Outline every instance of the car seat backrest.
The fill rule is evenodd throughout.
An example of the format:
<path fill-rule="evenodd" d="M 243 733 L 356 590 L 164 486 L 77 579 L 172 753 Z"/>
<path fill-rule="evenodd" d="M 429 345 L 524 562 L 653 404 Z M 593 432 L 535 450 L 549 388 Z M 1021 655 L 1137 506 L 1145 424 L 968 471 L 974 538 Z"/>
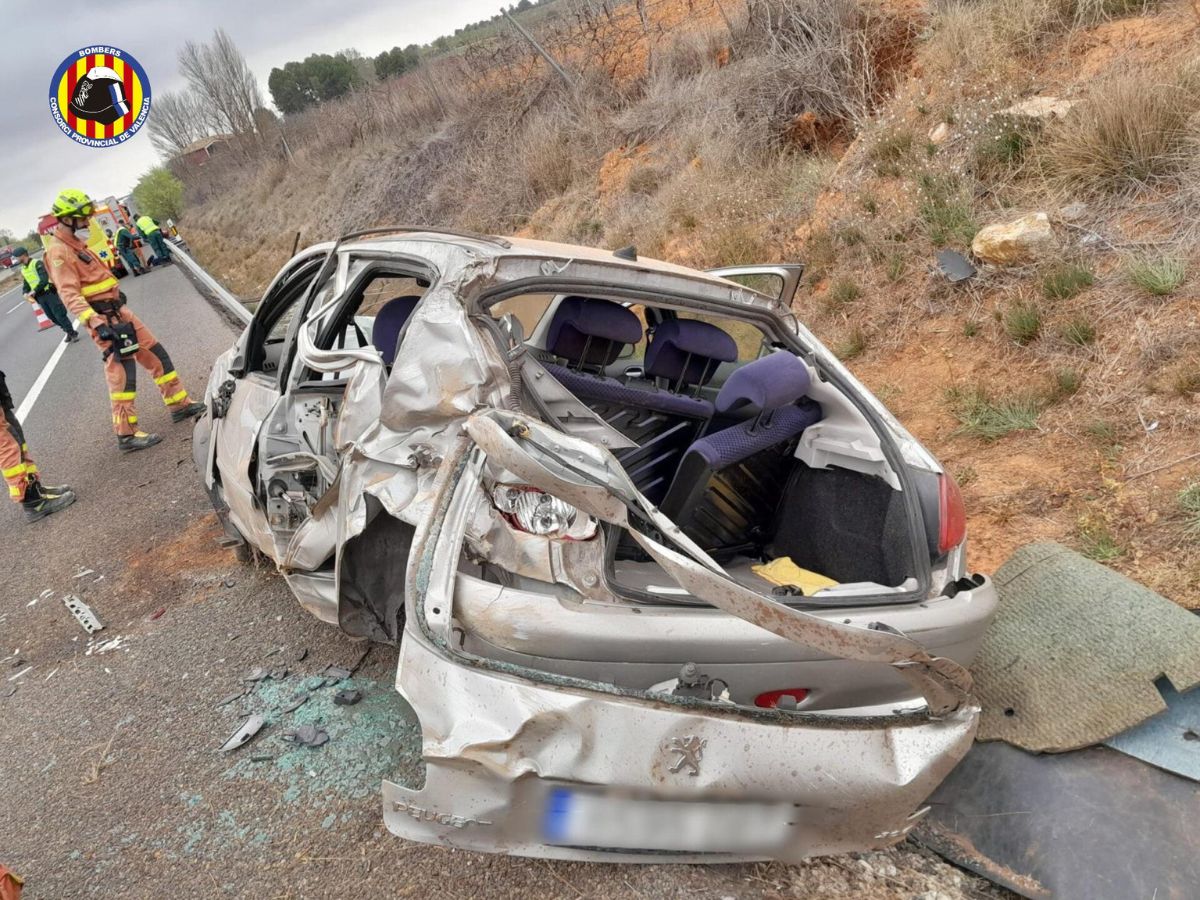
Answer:
<path fill-rule="evenodd" d="M 602 368 L 615 362 L 626 345 L 638 344 L 643 334 L 642 323 L 633 312 L 617 303 L 603 299 L 568 296 L 561 300 L 552 318 L 547 335 L 547 350 L 577 368 Z"/>
<path fill-rule="evenodd" d="M 400 333 L 421 299 L 421 295 L 407 295 L 394 298 L 386 302 L 376 315 L 371 335 L 372 343 L 380 353 L 386 366 L 391 367 L 394 362 Z"/>
<path fill-rule="evenodd" d="M 715 325 L 695 320 L 668 319 L 654 328 L 647 345 L 644 364 L 646 376 L 665 379 L 672 390 L 679 391 L 692 386 L 701 387 L 707 383 L 722 363 L 737 361 L 737 344 L 731 336 Z"/>
<path fill-rule="evenodd" d="M 714 403 L 719 414 L 750 409 L 755 415 L 699 438 L 688 449 L 659 508 L 708 552 L 754 545 L 770 521 L 794 462 L 789 451 L 794 439 L 823 416 L 820 405 L 806 396 L 811 383 L 807 366 L 793 354 L 782 350 L 748 364 L 729 376 Z"/>

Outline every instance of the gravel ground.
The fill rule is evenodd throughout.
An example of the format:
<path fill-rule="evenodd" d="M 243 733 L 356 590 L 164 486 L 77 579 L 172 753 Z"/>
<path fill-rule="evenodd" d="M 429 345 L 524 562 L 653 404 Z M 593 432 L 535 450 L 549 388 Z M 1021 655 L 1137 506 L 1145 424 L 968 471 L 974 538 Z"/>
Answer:
<path fill-rule="evenodd" d="M 410 719 L 393 686 L 396 650 L 376 645 L 346 683 L 317 687 L 328 664 L 351 667 L 366 648 L 304 614 L 273 570 L 240 564 L 214 544 L 218 530 L 191 466 L 187 426 L 170 427 L 152 395 L 143 390 L 143 421 L 163 431 L 165 443 L 144 453 L 121 458 L 113 446 L 95 349 L 78 344 L 68 352 L 26 426 L 50 480 L 74 479 L 82 497 L 70 512 L 25 528 L 12 511 L 4 513 L 0 601 L 0 800 L 0 860 L 27 879 L 26 898 L 447 896 L 452 897 L 722 897 L 829 896 L 941 900 L 1002 894 L 910 844 L 888 852 L 813 861 L 801 865 L 617 866 L 485 856 L 404 842 L 385 833 L 381 818 L 378 781 L 404 763 L 396 750 Z M 200 390 L 211 359 L 233 339 L 230 330 L 177 271 L 167 270 L 124 284 L 135 307 L 170 349 L 188 384 Z M 249 712 L 264 712 L 269 722 L 251 744 L 230 755 L 215 750 Z M 320 749 L 297 748 L 281 739 L 287 726 L 320 722 L 332 739 Z M 91 639 L 63 607 L 62 596 L 79 594 L 105 623 Z M 333 691 L 348 685 L 363 690 L 363 702 L 346 708 L 331 703 Z M 312 698 L 291 713 L 278 711 L 307 688 Z M 247 684 L 256 667 L 268 677 Z"/>

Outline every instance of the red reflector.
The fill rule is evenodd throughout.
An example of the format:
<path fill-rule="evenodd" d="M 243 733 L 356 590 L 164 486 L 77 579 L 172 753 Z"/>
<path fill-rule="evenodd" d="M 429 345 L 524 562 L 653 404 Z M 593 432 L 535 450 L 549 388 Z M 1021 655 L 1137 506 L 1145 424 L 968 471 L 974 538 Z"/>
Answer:
<path fill-rule="evenodd" d="M 944 473 L 939 476 L 939 535 L 938 548 L 941 555 L 963 543 L 966 535 L 966 520 L 965 509 L 960 489 L 951 475 Z"/>
<path fill-rule="evenodd" d="M 810 690 L 802 688 L 793 688 L 789 689 L 782 689 L 765 692 L 757 696 L 754 702 L 757 707 L 766 708 L 775 708 L 778 704 L 779 699 L 784 696 L 789 696 L 794 697 L 797 703 L 802 702 L 807 696 Z"/>

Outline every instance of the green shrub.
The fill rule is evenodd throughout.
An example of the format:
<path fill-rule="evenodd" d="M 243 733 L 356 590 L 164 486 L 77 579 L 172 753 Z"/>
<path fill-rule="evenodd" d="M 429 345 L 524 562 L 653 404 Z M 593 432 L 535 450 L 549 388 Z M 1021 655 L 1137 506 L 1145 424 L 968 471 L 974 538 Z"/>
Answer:
<path fill-rule="evenodd" d="M 1087 318 L 1076 317 L 1065 324 L 1060 331 L 1060 335 L 1067 343 L 1081 347 L 1089 345 L 1095 341 L 1096 335 L 1096 329 Z"/>
<path fill-rule="evenodd" d="M 967 192 L 960 179 L 952 176 L 940 176 L 925 174 L 919 180 L 921 196 L 918 206 L 918 214 L 924 223 L 931 242 L 936 246 L 951 244 L 968 245 L 978 229 L 967 198 Z"/>
<path fill-rule="evenodd" d="M 975 146 L 973 153 L 975 168 L 981 175 L 996 175 L 1014 169 L 1024 162 L 1027 152 L 1033 142 L 1027 127 L 1006 117 L 995 123 L 987 130 Z"/>
<path fill-rule="evenodd" d="M 837 356 L 844 361 L 848 361 L 861 355 L 868 348 L 868 337 L 861 327 L 855 326 L 853 330 L 848 334 L 845 340 L 834 348 Z"/>
<path fill-rule="evenodd" d="M 862 292 L 856 282 L 846 276 L 836 280 L 829 288 L 826 299 L 826 305 L 828 309 L 835 310 L 859 298 Z"/>
<path fill-rule="evenodd" d="M 1065 399 L 1077 393 L 1082 383 L 1082 374 L 1076 369 L 1068 367 L 1058 370 L 1055 374 L 1055 380 L 1051 390 L 1051 400 L 1055 402 Z"/>
<path fill-rule="evenodd" d="M 877 174 L 888 177 L 894 177 L 900 175 L 900 165 L 912 152 L 914 141 L 913 133 L 906 129 L 895 129 L 883 132 L 869 148 L 867 154 Z"/>
<path fill-rule="evenodd" d="M 1089 558 L 1099 562 L 1109 562 L 1122 556 L 1125 552 L 1107 525 L 1099 522 L 1088 522 L 1080 525 L 1079 534 L 1082 553 Z"/>
<path fill-rule="evenodd" d="M 1042 324 L 1040 311 L 1036 305 L 1025 301 L 1016 302 L 1004 313 L 1003 324 L 1006 332 L 1017 344 L 1025 345 L 1037 338 L 1040 333 Z"/>
<path fill-rule="evenodd" d="M 1081 266 L 1070 264 L 1064 264 L 1053 267 L 1045 273 L 1042 280 L 1042 293 L 1048 300 L 1063 300 L 1071 298 L 1094 283 L 1094 277 L 1091 272 Z"/>
<path fill-rule="evenodd" d="M 1182 285 L 1186 277 L 1186 265 L 1181 259 L 1164 257 L 1156 259 L 1143 258 L 1132 260 L 1128 265 L 1128 273 L 1133 282 L 1151 295 L 1160 296 L 1171 294 Z"/>
<path fill-rule="evenodd" d="M 183 183 L 166 168 L 161 166 L 149 170 L 141 176 L 133 190 L 133 196 L 138 208 L 161 224 L 168 219 L 178 219 L 184 211 Z"/>
<path fill-rule="evenodd" d="M 953 389 L 946 395 L 952 411 L 961 424 L 956 433 L 973 435 L 987 441 L 992 441 L 1016 431 L 1038 429 L 1037 421 L 1045 403 L 1034 394 L 1015 394 L 1005 398 L 993 399 L 979 387 Z"/>
<path fill-rule="evenodd" d="M 1195 482 L 1184 488 L 1178 495 L 1177 501 L 1187 518 L 1186 530 L 1191 534 L 1200 534 L 1200 482 Z"/>

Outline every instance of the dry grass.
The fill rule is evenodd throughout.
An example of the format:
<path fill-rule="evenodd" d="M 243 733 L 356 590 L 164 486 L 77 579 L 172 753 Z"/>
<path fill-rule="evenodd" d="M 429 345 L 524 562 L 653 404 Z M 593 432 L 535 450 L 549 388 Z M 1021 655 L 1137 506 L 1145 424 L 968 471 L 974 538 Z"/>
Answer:
<path fill-rule="evenodd" d="M 1197 133 L 1194 117 L 1200 107 L 1196 72 L 1188 70 L 1168 71 L 1132 67 L 1110 74 L 1091 87 L 1086 99 L 1063 120 L 1052 125 L 1042 149 L 1041 164 L 1046 174 L 1065 188 L 1089 195 L 1134 193 L 1166 185 L 1183 177 L 1194 161 Z"/>

